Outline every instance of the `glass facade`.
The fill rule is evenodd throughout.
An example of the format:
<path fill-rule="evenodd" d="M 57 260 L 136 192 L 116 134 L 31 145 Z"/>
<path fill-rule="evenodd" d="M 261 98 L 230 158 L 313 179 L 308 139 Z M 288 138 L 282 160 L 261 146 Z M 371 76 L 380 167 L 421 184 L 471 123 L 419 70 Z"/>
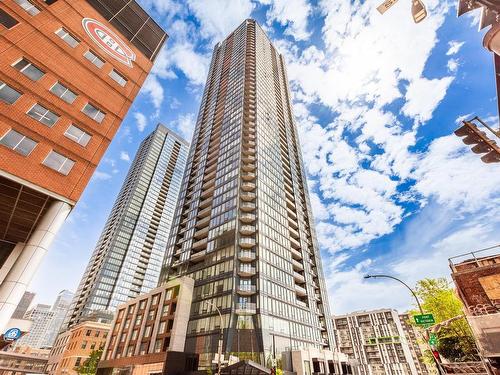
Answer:
<path fill-rule="evenodd" d="M 171 224 L 177 200 L 188 153 L 188 144 L 182 139 L 163 126 L 159 124 L 155 131 L 142 142 L 100 237 L 81 281 L 65 322 L 65 327 L 71 327 L 93 311 L 113 310 L 119 305 L 140 294 L 145 293 L 157 286 Z"/>
<path fill-rule="evenodd" d="M 190 275 L 196 280 L 185 351 L 200 353 L 200 365 L 209 366 L 217 350 L 218 335 L 222 326 L 224 333 L 223 352 L 267 364 L 275 344 L 276 354 L 284 350 L 310 347 L 323 348 L 334 347 L 326 293 L 312 217 L 295 121 L 292 112 L 284 61 L 256 22 L 248 19 L 226 39 L 215 47 L 193 139 L 162 272 L 161 280 L 165 281 L 178 275 Z M 216 311 L 215 305 L 222 311 L 222 323 Z"/>

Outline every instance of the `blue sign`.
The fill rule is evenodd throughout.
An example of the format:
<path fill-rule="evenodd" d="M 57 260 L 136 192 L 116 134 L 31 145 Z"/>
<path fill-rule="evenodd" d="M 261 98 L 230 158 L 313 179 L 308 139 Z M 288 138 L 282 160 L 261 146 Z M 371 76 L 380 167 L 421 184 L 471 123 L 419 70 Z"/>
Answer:
<path fill-rule="evenodd" d="M 3 339 L 6 341 L 14 341 L 20 338 L 22 334 L 21 330 L 18 328 L 11 328 L 7 330 L 3 336 Z"/>

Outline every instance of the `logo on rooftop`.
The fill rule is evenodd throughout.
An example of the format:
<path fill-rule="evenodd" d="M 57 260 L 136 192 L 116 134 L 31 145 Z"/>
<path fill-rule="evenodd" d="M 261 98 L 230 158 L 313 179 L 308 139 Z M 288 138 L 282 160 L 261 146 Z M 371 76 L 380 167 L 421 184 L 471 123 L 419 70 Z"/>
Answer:
<path fill-rule="evenodd" d="M 93 41 L 106 53 L 127 66 L 132 67 L 132 61 L 135 61 L 136 57 L 135 53 L 130 48 L 126 43 L 109 28 L 99 21 L 89 18 L 84 18 L 82 21 L 83 28 Z"/>

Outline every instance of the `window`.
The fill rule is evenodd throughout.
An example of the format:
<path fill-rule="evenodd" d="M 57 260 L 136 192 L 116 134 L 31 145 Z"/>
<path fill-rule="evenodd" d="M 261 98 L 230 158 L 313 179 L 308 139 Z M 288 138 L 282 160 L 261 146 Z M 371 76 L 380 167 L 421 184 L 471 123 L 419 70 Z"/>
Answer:
<path fill-rule="evenodd" d="M 9 14 L 3 10 L 1 8 L 0 11 L 0 24 L 4 26 L 5 28 L 10 29 L 17 24 L 18 24 L 18 21 Z"/>
<path fill-rule="evenodd" d="M 61 174 L 68 175 L 75 163 L 75 162 L 64 156 L 52 150 L 43 162 L 44 165 L 61 173 Z M 87 335 L 88 336 L 91 334 Z"/>
<path fill-rule="evenodd" d="M 70 47 L 74 48 L 79 44 L 79 40 L 78 40 L 69 33 L 66 29 L 62 28 L 61 28 L 55 32 L 59 37 L 67 43 Z"/>
<path fill-rule="evenodd" d="M 33 16 L 38 15 L 36 14 L 40 13 L 40 9 L 35 6 L 31 1 L 27 0 L 15 0 L 16 3 L 21 7 L 28 13 Z"/>
<path fill-rule="evenodd" d="M 81 349 L 86 349 L 87 343 L 87 341 L 83 341 L 81 345 Z"/>
<path fill-rule="evenodd" d="M 100 110 L 89 103 L 87 103 L 82 110 L 82 112 L 86 114 L 88 116 L 96 121 L 96 122 L 101 123 L 105 117 L 105 113 Z"/>
<path fill-rule="evenodd" d="M 90 61 L 92 63 L 99 68 L 102 68 L 103 64 L 104 66 L 105 61 L 100 58 L 93 52 L 89 50 L 88 50 L 84 53 L 84 57 Z"/>
<path fill-rule="evenodd" d="M 6 83 L 0 81 L 0 100 L 1 100 L 8 104 L 13 104 L 22 94 L 6 84 Z"/>
<path fill-rule="evenodd" d="M 72 91 L 68 88 L 59 82 L 57 82 L 51 87 L 50 91 L 57 96 L 66 102 L 70 104 L 72 104 L 78 95 Z"/>
<path fill-rule="evenodd" d="M 13 65 L 13 67 L 22 73 L 29 78 L 34 81 L 38 81 L 45 73 L 26 59 L 24 57 Z"/>
<path fill-rule="evenodd" d="M 51 127 L 56 123 L 59 118 L 59 116 L 37 103 L 27 112 L 28 115 L 34 119 L 50 127 Z"/>
<path fill-rule="evenodd" d="M 24 156 L 28 156 L 38 143 L 18 132 L 11 129 L 11 130 L 6 133 L 0 140 L 0 144 L 1 144 L 19 153 Z"/>
<path fill-rule="evenodd" d="M 124 77 L 114 69 L 112 69 L 109 74 L 110 77 L 117 82 L 120 86 L 124 87 L 126 85 L 127 81 L 128 80 Z"/>
<path fill-rule="evenodd" d="M 77 358 L 75 362 L 75 367 L 76 367 L 80 366 L 81 362 L 81 357 L 77 357 Z"/>

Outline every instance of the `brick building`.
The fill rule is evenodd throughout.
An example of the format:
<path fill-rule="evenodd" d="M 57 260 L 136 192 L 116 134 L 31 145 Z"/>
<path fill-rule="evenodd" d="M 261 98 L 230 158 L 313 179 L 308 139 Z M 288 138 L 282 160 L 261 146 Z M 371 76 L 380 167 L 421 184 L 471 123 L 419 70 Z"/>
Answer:
<path fill-rule="evenodd" d="M 134 0 L 93 0 L 83 1 L 55 0 L 5 0 L 0 2 L 0 265 L 0 329 L 4 329 L 52 240 L 54 236 L 81 195 L 152 67 L 154 60 L 167 37 L 165 33 Z"/>
<path fill-rule="evenodd" d="M 65 332 L 61 335 L 59 335 L 50 352 L 46 372 L 51 375 L 77 375 L 75 368 L 83 364 L 93 351 L 96 351 L 105 347 L 106 342 L 110 328 L 110 323 L 90 321 L 85 321 L 75 326 L 70 330 Z"/>

